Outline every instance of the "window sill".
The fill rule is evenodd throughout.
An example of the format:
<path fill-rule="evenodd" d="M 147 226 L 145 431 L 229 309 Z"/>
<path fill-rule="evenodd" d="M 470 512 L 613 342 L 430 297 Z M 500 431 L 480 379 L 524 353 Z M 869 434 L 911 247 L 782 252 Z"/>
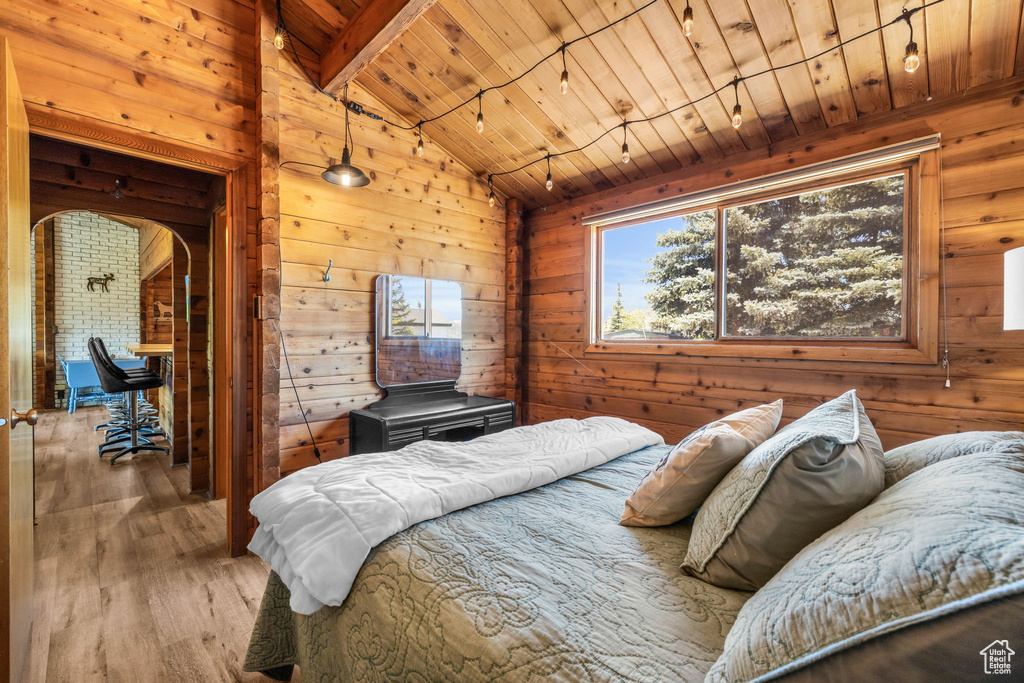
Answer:
<path fill-rule="evenodd" d="M 802 344 L 796 345 L 791 342 L 767 343 L 763 341 L 693 342 L 653 343 L 644 341 L 636 342 L 614 342 L 603 341 L 590 344 L 585 350 L 585 354 L 651 355 L 685 357 L 727 357 L 768 359 L 834 361 L 935 365 L 938 361 L 938 348 L 924 350 L 905 343 L 857 345 L 839 343 L 829 344 Z"/>

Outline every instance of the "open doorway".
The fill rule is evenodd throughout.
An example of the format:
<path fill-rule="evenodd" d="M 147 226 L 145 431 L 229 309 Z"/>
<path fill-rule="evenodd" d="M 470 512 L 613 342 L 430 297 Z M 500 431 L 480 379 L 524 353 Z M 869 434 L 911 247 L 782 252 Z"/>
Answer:
<path fill-rule="evenodd" d="M 30 140 L 35 299 L 34 390 L 38 405 L 71 415 L 105 401 L 100 388 L 83 385 L 81 377 L 69 378 L 69 367 L 91 364 L 86 346 L 89 337 L 103 337 L 109 354 L 121 365 L 143 365 L 163 379 L 163 386 L 144 393 L 167 440 L 159 445 L 170 449 L 169 457 L 157 452 L 137 454 L 134 459 L 158 458 L 169 467 L 183 467 L 188 475 L 174 474 L 187 494 L 210 497 L 225 496 L 230 469 L 228 449 L 214 449 L 217 431 L 213 407 L 218 389 L 216 366 L 227 362 L 214 346 L 215 329 L 227 323 L 214 317 L 214 264 L 210 247 L 219 242 L 217 230 L 226 211 L 225 183 L 222 177 L 35 135 Z M 44 470 L 37 489 L 57 494 L 72 483 L 50 483 Z M 103 407 L 93 409 L 96 425 L 105 422 Z M 117 464 L 131 466 L 127 458 Z"/>

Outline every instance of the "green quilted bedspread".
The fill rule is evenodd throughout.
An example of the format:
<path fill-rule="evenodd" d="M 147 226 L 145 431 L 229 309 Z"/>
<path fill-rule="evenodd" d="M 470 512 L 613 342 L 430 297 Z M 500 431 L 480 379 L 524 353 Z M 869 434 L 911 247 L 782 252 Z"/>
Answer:
<path fill-rule="evenodd" d="M 299 665 L 304 682 L 337 681 L 639 681 L 700 681 L 722 651 L 726 634 L 749 593 L 721 589 L 683 575 L 679 568 L 690 536 L 690 522 L 650 529 L 618 526 L 624 500 L 669 447 L 655 445 L 579 474 L 525 493 L 495 500 L 419 524 L 381 543 L 369 556 L 344 604 L 303 617 L 290 611 L 288 588 L 271 573 L 246 658 L 246 670 L 263 671 L 291 664 Z"/>

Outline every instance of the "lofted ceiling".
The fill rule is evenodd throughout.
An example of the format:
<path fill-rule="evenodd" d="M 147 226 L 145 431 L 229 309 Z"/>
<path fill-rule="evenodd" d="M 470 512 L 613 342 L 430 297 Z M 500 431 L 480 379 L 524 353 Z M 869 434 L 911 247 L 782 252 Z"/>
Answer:
<path fill-rule="evenodd" d="M 484 96 L 485 131 L 475 132 L 476 102 L 424 128 L 424 137 L 482 175 L 512 169 L 528 161 L 582 146 L 623 121 L 651 116 L 703 96 L 731 80 L 833 49 L 813 62 L 743 81 L 738 91 L 745 121 L 738 131 L 731 127 L 732 89 L 657 121 L 629 126 L 630 164 L 621 162 L 622 131 L 616 131 L 589 148 L 551 161 L 555 190 L 545 190 L 545 163 L 495 179 L 495 187 L 533 207 L 545 205 L 841 124 L 871 114 L 1023 73 L 1022 0 L 946 0 L 913 16 L 922 67 L 908 74 L 902 64 L 909 33 L 904 22 L 838 49 L 837 44 L 898 17 L 902 9 L 922 6 L 921 0 L 690 0 L 696 24 L 688 39 L 680 25 L 687 0 L 659 0 L 636 15 L 594 37 L 575 43 L 568 51 L 569 93 L 559 94 L 560 57 L 552 58 L 519 82 Z M 357 76 L 356 82 L 411 122 L 430 118 L 489 87 L 513 79 L 564 43 L 602 27 L 641 7 L 648 0 L 439 0 L 429 7 Z M 379 0 L 284 0 L 287 22 L 320 55 L 361 5 Z"/>

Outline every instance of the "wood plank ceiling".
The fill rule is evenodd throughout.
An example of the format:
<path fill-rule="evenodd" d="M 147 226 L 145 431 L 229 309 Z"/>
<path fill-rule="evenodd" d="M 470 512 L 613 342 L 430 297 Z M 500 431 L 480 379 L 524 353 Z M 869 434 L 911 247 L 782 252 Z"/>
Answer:
<path fill-rule="evenodd" d="M 423 128 L 427 144 L 437 144 L 482 176 L 584 145 L 624 120 L 651 116 L 700 97 L 734 79 L 812 56 L 897 17 L 903 8 L 921 7 L 924 0 L 690 0 L 696 24 L 689 39 L 680 25 L 687 0 L 658 0 L 635 16 L 568 49 L 569 93 L 559 94 L 560 58 L 549 59 L 523 80 L 484 97 L 485 131 L 475 132 L 476 103 Z M 946 0 L 913 16 L 922 67 L 911 75 L 902 66 L 909 30 L 903 22 L 800 66 L 746 80 L 738 89 L 745 121 L 738 131 L 729 124 L 734 99 L 730 89 L 674 115 L 628 128 L 632 163 L 621 162 L 622 131 L 616 131 L 589 148 L 551 161 L 555 190 L 545 190 L 545 163 L 494 180 L 499 191 L 522 198 L 528 208 L 541 206 L 769 144 L 887 110 L 1024 73 L 1023 0 Z M 489 87 L 516 77 L 563 43 L 595 30 L 643 6 L 645 0 L 438 0 L 356 78 L 356 82 L 413 123 L 433 116 Z M 356 0 L 283 0 L 287 22 L 320 55 L 358 6 Z"/>

